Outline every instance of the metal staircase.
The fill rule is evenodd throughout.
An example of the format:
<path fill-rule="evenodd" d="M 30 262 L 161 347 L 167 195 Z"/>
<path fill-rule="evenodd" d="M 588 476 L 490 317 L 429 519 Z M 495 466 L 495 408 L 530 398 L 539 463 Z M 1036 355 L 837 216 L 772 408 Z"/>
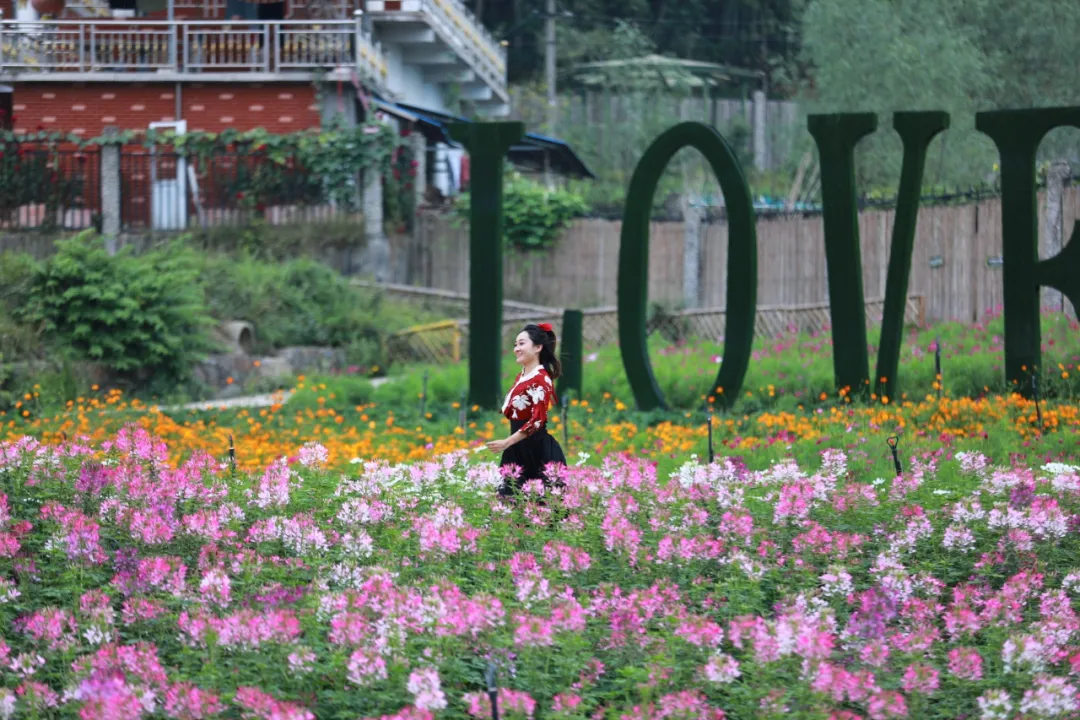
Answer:
<path fill-rule="evenodd" d="M 471 101 L 492 115 L 502 115 L 508 111 L 509 99 L 506 70 L 506 51 L 500 44 L 459 0 L 367 0 L 366 12 L 374 28 L 374 33 L 389 53 L 398 53 L 403 64 L 418 68 L 427 82 L 443 85 L 455 85 L 461 99 Z"/>

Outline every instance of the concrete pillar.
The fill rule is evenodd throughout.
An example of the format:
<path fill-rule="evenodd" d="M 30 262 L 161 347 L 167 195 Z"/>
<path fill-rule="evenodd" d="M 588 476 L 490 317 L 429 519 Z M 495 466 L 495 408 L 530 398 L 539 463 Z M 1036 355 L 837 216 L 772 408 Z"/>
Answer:
<path fill-rule="evenodd" d="M 702 229 L 705 212 L 704 208 L 694 205 L 688 195 L 684 194 L 682 198 L 682 208 L 684 220 L 684 241 L 683 300 L 686 308 L 696 308 L 700 306 L 701 298 L 700 284 L 701 272 Z"/>
<path fill-rule="evenodd" d="M 100 149 L 99 165 L 102 215 L 102 232 L 109 255 L 115 254 L 118 248 L 118 238 L 122 227 L 121 208 L 121 146 L 117 144 L 103 144 Z M 107 136 L 116 134 L 116 128 L 107 128 L 105 132 Z"/>
<path fill-rule="evenodd" d="M 410 137 L 412 154 L 417 164 L 415 177 L 413 179 L 415 195 L 415 199 L 414 208 L 420 208 L 424 201 L 424 194 L 426 190 L 426 170 L 427 148 L 426 138 L 419 132 L 414 129 Z"/>
<path fill-rule="evenodd" d="M 383 211 L 383 190 L 381 173 L 375 167 L 363 170 L 363 212 L 364 216 L 365 248 L 363 270 L 373 275 L 376 282 L 389 282 L 391 273 L 390 258 L 390 245 L 385 233 Z"/>
<path fill-rule="evenodd" d="M 15 5 L 15 20 L 20 21 L 36 21 L 40 19 L 40 15 L 33 7 L 29 1 L 24 4 L 20 3 L 16 0 Z"/>
<path fill-rule="evenodd" d="M 768 157 L 766 123 L 766 97 L 763 91 L 758 90 L 753 92 L 753 121 L 752 125 L 753 139 L 754 165 L 757 170 L 762 171 L 767 170 Z"/>
<path fill-rule="evenodd" d="M 1042 234 L 1043 248 L 1040 254 L 1041 258 L 1048 259 L 1060 253 L 1064 245 L 1064 233 L 1063 210 L 1065 188 L 1071 177 L 1071 167 L 1066 161 L 1055 161 L 1050 167 L 1047 176 L 1047 196 L 1045 229 Z M 1065 311 L 1065 297 L 1058 291 L 1051 288 L 1042 288 L 1042 307 L 1058 311 Z"/>

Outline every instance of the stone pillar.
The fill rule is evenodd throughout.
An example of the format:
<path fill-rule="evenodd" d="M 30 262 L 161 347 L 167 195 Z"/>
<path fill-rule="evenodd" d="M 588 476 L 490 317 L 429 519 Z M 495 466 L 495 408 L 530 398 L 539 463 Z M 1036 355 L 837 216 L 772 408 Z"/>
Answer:
<path fill-rule="evenodd" d="M 766 94 L 759 90 L 753 92 L 753 121 L 752 125 L 754 162 L 755 168 L 760 171 L 764 171 L 767 167 L 768 157 L 766 123 Z"/>
<path fill-rule="evenodd" d="M 694 205 L 688 195 L 682 195 L 682 208 L 684 220 L 684 241 L 683 300 L 686 308 L 696 308 L 700 306 L 701 299 L 700 286 L 702 235 L 704 208 Z"/>
<path fill-rule="evenodd" d="M 363 203 L 365 246 L 363 269 L 374 276 L 375 282 L 389 282 L 391 272 L 390 261 L 390 245 L 385 233 L 383 211 L 383 190 L 381 173 L 375 168 L 368 168 L 363 171 Z"/>
<path fill-rule="evenodd" d="M 36 21 L 40 19 L 40 15 L 33 7 L 30 2 L 22 3 L 17 1 L 14 3 L 15 7 L 15 19 L 18 21 Z"/>
<path fill-rule="evenodd" d="M 102 212 L 102 232 L 108 253 L 113 256 L 118 250 L 118 239 L 121 229 L 121 148 L 118 143 L 103 144 L 100 149 L 99 165 Z M 117 134 L 115 128 L 106 128 L 105 136 Z"/>
<path fill-rule="evenodd" d="M 416 162 L 416 174 L 413 179 L 415 195 L 415 201 L 414 205 L 418 210 L 424 202 L 424 196 L 426 189 L 426 174 L 427 142 L 425 137 L 414 128 L 410 137 L 412 153 L 413 157 Z"/>
<path fill-rule="evenodd" d="M 1047 175 L 1047 195 L 1045 229 L 1042 235 L 1044 248 L 1040 255 L 1044 259 L 1050 258 L 1061 252 L 1064 243 L 1063 208 L 1065 188 L 1071 176 L 1071 168 L 1066 161 L 1056 161 L 1051 166 Z M 1065 311 L 1065 299 L 1060 292 L 1052 288 L 1042 288 L 1042 307 L 1058 311 Z"/>

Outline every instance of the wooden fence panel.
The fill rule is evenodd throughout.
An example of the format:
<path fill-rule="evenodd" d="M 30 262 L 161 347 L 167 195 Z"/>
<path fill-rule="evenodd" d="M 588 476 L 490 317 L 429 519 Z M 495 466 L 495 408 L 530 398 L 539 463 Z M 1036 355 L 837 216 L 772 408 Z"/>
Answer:
<path fill-rule="evenodd" d="M 927 320 L 973 322 L 1000 308 L 1002 301 L 1002 269 L 989 261 L 1002 255 L 1000 199 L 990 199 L 967 205 L 921 207 L 917 227 L 908 293 L 925 296 Z M 553 249 L 537 253 L 506 252 L 505 295 L 540 305 L 587 308 L 615 304 L 621 221 L 586 219 L 575 222 Z M 820 215 L 759 218 L 757 223 L 759 306 L 784 306 L 828 301 L 823 222 Z M 430 277 L 430 286 L 460 292 L 468 292 L 468 238 L 466 229 L 453 226 L 447 217 L 426 218 L 419 224 L 425 236 L 418 241 L 430 258 L 428 267 L 411 275 Z M 681 222 L 655 222 L 651 224 L 649 300 L 676 308 L 682 303 L 684 230 Z M 859 223 L 865 297 L 883 297 L 895 212 L 875 209 L 860 213 Z M 701 305 L 722 308 L 726 303 L 728 246 L 727 225 L 713 222 L 703 227 L 701 274 Z M 1063 215 L 1067 242 L 1080 215 L 1080 186 L 1067 189 Z"/>

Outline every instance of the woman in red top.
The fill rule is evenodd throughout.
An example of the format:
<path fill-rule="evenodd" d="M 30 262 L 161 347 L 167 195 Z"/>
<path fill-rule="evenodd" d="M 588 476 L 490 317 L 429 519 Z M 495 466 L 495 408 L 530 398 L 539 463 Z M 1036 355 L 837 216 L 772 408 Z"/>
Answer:
<path fill-rule="evenodd" d="M 529 325 L 517 336 L 514 347 L 515 361 L 523 368 L 520 375 L 504 401 L 503 414 L 510 421 L 512 434 L 507 439 L 490 442 L 487 446 L 491 451 L 502 453 L 501 466 L 519 469 L 516 481 L 506 483 L 500 490 L 500 495 L 511 495 L 529 480 L 539 480 L 548 484 L 547 469 L 550 464 L 566 465 L 565 456 L 557 441 L 547 432 L 547 412 L 556 399 L 553 382 L 561 373 L 561 365 L 555 353 L 556 338 L 551 325 Z"/>

